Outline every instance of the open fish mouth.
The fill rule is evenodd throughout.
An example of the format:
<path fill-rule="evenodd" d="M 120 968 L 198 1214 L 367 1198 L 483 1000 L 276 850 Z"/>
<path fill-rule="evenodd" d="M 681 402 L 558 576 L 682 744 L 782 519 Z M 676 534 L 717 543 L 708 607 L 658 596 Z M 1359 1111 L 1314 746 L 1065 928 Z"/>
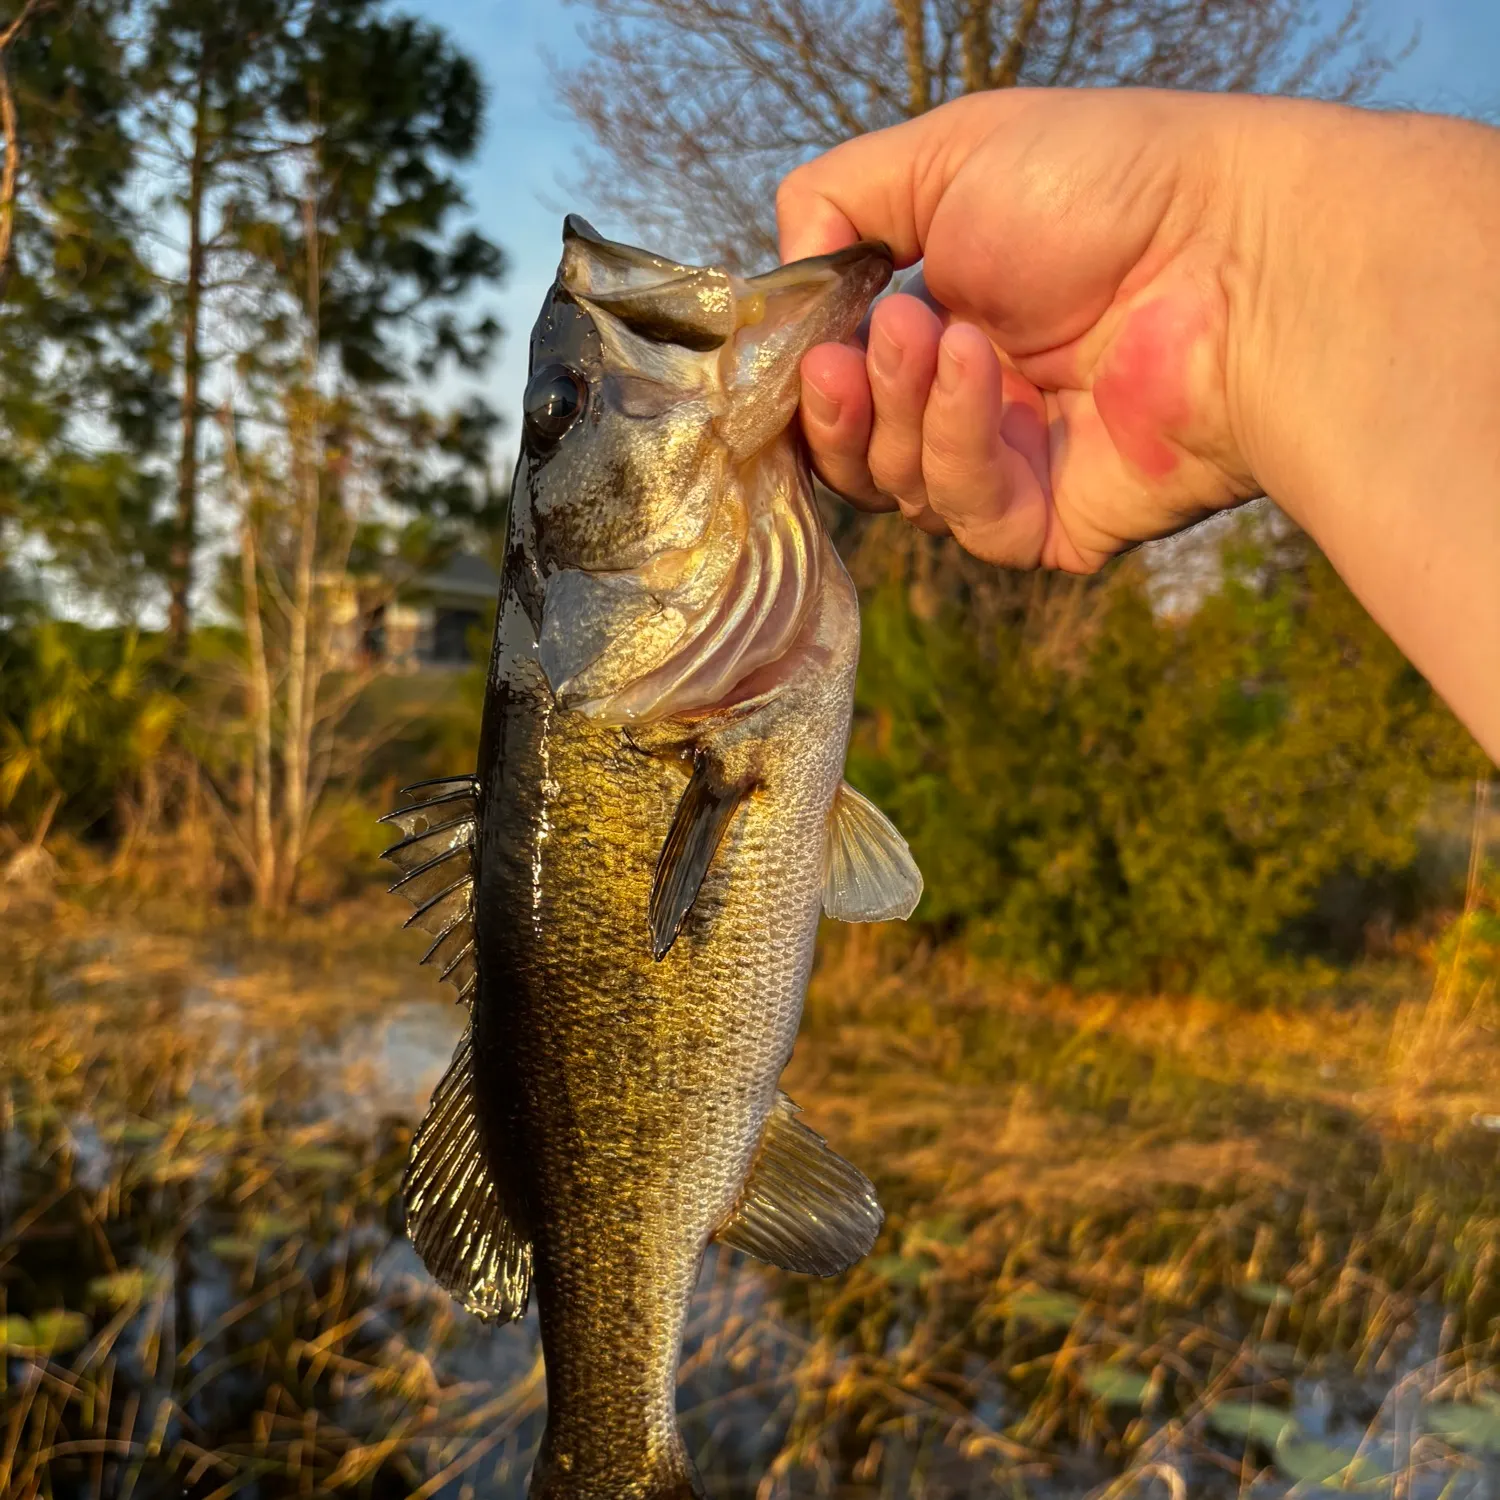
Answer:
<path fill-rule="evenodd" d="M 557 287 L 537 331 L 542 343 L 539 401 L 552 401 L 569 358 L 590 376 L 590 419 L 556 444 L 605 446 L 615 440 L 627 455 L 613 466 L 630 494 L 600 495 L 603 509 L 643 517 L 637 528 L 566 513 L 574 492 L 551 496 L 546 475 L 537 481 L 539 524 L 550 540 L 558 529 L 580 538 L 571 557 L 565 540 L 551 552 L 538 634 L 538 661 L 559 706 L 611 725 L 638 724 L 710 709 L 793 648 L 820 587 L 821 541 L 805 457 L 789 432 L 799 398 L 801 356 L 817 343 L 849 337 L 873 294 L 891 277 L 891 256 L 884 244 L 864 243 L 744 279 L 717 267 L 689 267 L 602 239 L 582 220 L 569 218 Z M 669 471 L 699 499 L 691 515 L 658 494 Z M 686 447 L 695 455 L 689 483 L 672 466 Z"/>

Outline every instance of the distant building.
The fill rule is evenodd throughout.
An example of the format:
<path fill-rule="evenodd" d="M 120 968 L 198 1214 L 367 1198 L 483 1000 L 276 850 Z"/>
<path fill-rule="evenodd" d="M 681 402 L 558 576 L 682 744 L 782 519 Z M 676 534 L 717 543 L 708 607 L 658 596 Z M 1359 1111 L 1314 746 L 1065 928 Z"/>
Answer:
<path fill-rule="evenodd" d="M 336 653 L 347 662 L 381 663 L 400 671 L 462 668 L 473 662 L 468 640 L 472 629 L 490 616 L 498 600 L 499 574 L 484 557 L 461 551 L 435 570 L 415 576 L 392 600 L 365 605 L 350 600 L 343 613 Z"/>

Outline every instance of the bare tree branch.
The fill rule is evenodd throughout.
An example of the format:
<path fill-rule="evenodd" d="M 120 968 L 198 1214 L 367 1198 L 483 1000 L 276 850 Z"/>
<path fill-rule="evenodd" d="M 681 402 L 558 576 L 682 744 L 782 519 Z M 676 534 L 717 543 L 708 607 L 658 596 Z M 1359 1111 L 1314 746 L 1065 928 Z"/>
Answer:
<path fill-rule="evenodd" d="M 991 19 L 992 8 L 990 0 L 965 0 L 961 32 L 963 64 L 963 87 L 965 93 L 979 92 L 986 88 L 990 80 L 992 43 Z"/>
<path fill-rule="evenodd" d="M 914 117 L 925 112 L 932 105 L 931 80 L 927 57 L 924 4 L 922 0 L 893 0 L 901 23 L 904 42 L 908 84 L 907 113 Z"/>
<path fill-rule="evenodd" d="M 1391 55 L 1366 37 L 1367 0 L 1351 0 L 1326 24 L 1298 0 L 572 0 L 586 12 L 587 61 L 557 68 L 561 93 L 594 142 L 577 187 L 597 213 L 612 214 L 653 246 L 748 266 L 775 258 L 773 207 L 776 183 L 792 166 L 850 136 L 892 124 L 979 87 L 1126 85 L 1313 94 L 1341 98 L 1363 97 L 1390 66 Z"/>
<path fill-rule="evenodd" d="M 1020 76 L 1029 43 L 1039 20 L 1042 0 L 1024 0 L 1002 58 L 990 76 L 991 87 L 1006 88 L 1015 86 Z M 1076 0 L 1073 9 L 1075 19 L 1081 7 L 1080 0 Z"/>

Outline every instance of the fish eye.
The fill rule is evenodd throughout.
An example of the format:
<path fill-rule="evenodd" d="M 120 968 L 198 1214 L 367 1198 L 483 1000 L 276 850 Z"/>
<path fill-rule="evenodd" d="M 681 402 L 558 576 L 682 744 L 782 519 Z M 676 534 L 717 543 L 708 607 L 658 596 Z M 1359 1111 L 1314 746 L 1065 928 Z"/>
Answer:
<path fill-rule="evenodd" d="M 527 385 L 523 400 L 523 417 L 525 428 L 534 441 L 544 447 L 557 443 L 582 413 L 587 399 L 587 388 L 579 373 L 565 365 L 546 365 L 533 374 Z"/>

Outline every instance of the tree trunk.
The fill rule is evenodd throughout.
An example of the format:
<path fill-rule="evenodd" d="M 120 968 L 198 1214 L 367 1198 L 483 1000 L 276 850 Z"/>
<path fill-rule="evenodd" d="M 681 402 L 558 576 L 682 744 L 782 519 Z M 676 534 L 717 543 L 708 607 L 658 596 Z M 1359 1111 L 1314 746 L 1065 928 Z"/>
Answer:
<path fill-rule="evenodd" d="M 298 487 L 299 533 L 289 627 L 288 667 L 286 683 L 286 737 L 284 749 L 284 843 L 279 873 L 278 908 L 284 911 L 293 901 L 310 818 L 309 789 L 318 682 L 317 653 L 313 639 L 315 600 L 315 564 L 318 547 L 322 445 L 317 377 L 319 358 L 319 241 L 314 195 L 309 189 L 305 210 L 307 229 L 307 290 L 303 410 L 297 414 L 295 395 L 292 426 L 295 476 Z"/>
<path fill-rule="evenodd" d="M 226 459 L 241 506 L 241 563 L 247 655 L 247 696 L 252 729 L 252 752 L 250 800 L 252 808 L 251 848 L 253 860 L 252 879 L 255 908 L 269 911 L 275 904 L 278 885 L 278 862 L 273 819 L 272 693 L 259 584 L 260 558 L 253 498 L 240 470 L 233 412 L 227 401 L 221 414 Z"/>
<path fill-rule="evenodd" d="M 207 50 L 201 58 L 195 108 L 187 210 L 189 238 L 185 288 L 183 335 L 183 384 L 180 455 L 178 469 L 176 525 L 169 561 L 170 593 L 168 632 L 172 653 L 180 658 L 186 655 L 190 626 L 190 602 L 196 534 L 198 475 L 198 429 L 201 367 L 200 320 L 205 261 L 203 238 L 203 213 L 207 173 Z"/>
<path fill-rule="evenodd" d="M 926 23 L 924 0 L 894 0 L 902 26 L 908 79 L 908 114 L 914 118 L 931 108 L 931 81 L 927 59 L 925 27 Z"/>
<path fill-rule="evenodd" d="M 1030 40 L 1039 19 L 1040 0 L 1025 0 L 1017 19 L 1003 57 L 995 69 L 991 79 L 992 86 L 1000 89 L 1017 86 L 1021 68 L 1025 60 Z M 1075 23 L 1077 19 L 1077 11 L 1075 7 Z"/>
<path fill-rule="evenodd" d="M 967 0 L 962 21 L 961 32 L 963 88 L 966 94 L 980 92 L 989 86 L 992 43 L 990 0 Z"/>
<path fill-rule="evenodd" d="M 35 8 L 36 0 L 27 0 L 20 12 L 0 35 L 0 129 L 4 135 L 4 154 L 3 171 L 0 175 L 0 301 L 4 298 L 11 272 L 15 201 L 19 175 L 20 157 L 19 125 L 9 71 L 9 49 Z"/>

